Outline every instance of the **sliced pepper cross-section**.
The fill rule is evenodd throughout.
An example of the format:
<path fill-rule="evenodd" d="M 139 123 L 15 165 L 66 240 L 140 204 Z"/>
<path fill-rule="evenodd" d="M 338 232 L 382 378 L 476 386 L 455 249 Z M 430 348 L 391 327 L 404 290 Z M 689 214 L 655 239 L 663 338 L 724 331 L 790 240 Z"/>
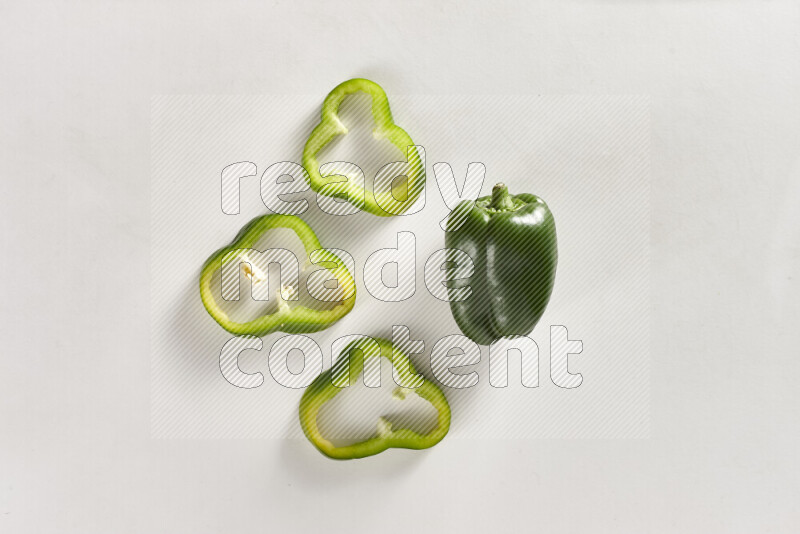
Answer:
<path fill-rule="evenodd" d="M 394 123 L 386 94 L 378 84 L 367 79 L 355 78 L 342 83 L 331 91 L 322 105 L 321 122 L 314 128 L 305 145 L 303 153 L 303 165 L 308 173 L 310 186 L 315 192 L 328 196 L 337 196 L 345 192 L 349 202 L 360 209 L 379 216 L 391 216 L 403 213 L 413 204 L 423 190 L 425 183 L 425 173 L 424 162 L 418 149 L 412 148 L 414 144 L 407 132 Z M 357 92 L 364 92 L 371 97 L 371 111 L 374 123 L 373 138 L 387 140 L 400 150 L 404 158 L 408 158 L 407 191 L 406 199 L 400 200 L 395 198 L 390 188 L 379 193 L 349 182 L 341 183 L 335 187 L 326 187 L 339 181 L 333 176 L 322 177 L 320 173 L 320 167 L 317 157 L 320 151 L 338 136 L 347 134 L 348 130 L 338 117 L 339 109 L 345 98 Z"/>
<path fill-rule="evenodd" d="M 299 406 L 299 416 L 302 429 L 307 438 L 322 454 L 335 459 L 355 459 L 378 454 L 390 448 L 425 449 L 434 446 L 444 438 L 450 429 L 451 413 L 446 397 L 434 383 L 417 375 L 408 357 L 388 341 L 381 339 L 362 338 L 347 345 L 331 368 L 317 377 L 305 391 Z M 317 418 L 322 406 L 347 389 L 346 385 L 354 382 L 364 369 L 365 361 L 371 358 L 385 358 L 390 361 L 402 386 L 396 388 L 394 397 L 401 400 L 413 392 L 433 406 L 437 413 L 437 424 L 429 433 L 421 434 L 406 428 L 395 428 L 384 418 L 378 419 L 376 435 L 364 441 L 344 446 L 336 446 L 322 435 L 319 428 Z"/>
<path fill-rule="evenodd" d="M 349 313 L 354 306 L 356 289 L 355 282 L 345 263 L 332 252 L 322 248 L 312 229 L 299 217 L 288 215 L 265 215 L 254 219 L 242 228 L 232 243 L 214 253 L 205 263 L 200 273 L 200 293 L 203 304 L 208 312 L 225 330 L 236 335 L 262 336 L 277 331 L 292 333 L 308 333 L 325 329 Z M 223 285 L 219 276 L 224 266 L 230 262 L 238 268 L 241 264 L 246 275 L 255 282 L 268 274 L 263 272 L 257 273 L 257 268 L 244 257 L 236 257 L 240 252 L 251 250 L 266 232 L 282 228 L 290 230 L 301 240 L 305 252 L 312 261 L 328 270 L 335 279 L 342 298 L 327 309 L 316 309 L 302 305 L 290 307 L 284 299 L 297 300 L 298 288 L 293 286 L 280 287 L 274 294 L 277 304 L 276 311 L 242 322 L 232 319 L 223 308 L 219 299 L 223 296 Z"/>

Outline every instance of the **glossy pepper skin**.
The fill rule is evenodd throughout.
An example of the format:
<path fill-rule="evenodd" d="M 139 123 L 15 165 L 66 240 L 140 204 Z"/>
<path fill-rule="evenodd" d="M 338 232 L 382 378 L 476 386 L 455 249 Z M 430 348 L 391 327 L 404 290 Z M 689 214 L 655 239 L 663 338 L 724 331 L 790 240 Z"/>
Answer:
<path fill-rule="evenodd" d="M 391 216 L 401 214 L 411 206 L 423 190 L 425 183 L 425 168 L 420 152 L 416 149 L 407 150 L 415 145 L 408 133 L 394 122 L 386 93 L 377 83 L 363 78 L 356 78 L 341 83 L 330 92 L 323 102 L 320 123 L 314 128 L 305 145 L 303 153 L 303 166 L 308 173 L 309 186 L 316 192 L 328 196 L 346 195 L 350 202 L 360 209 L 379 216 Z M 361 91 L 371 97 L 371 108 L 374 124 L 373 136 L 378 139 L 387 139 L 400 151 L 404 159 L 408 158 L 409 170 L 407 177 L 407 198 L 401 202 L 395 199 L 390 189 L 374 195 L 373 188 L 365 188 L 348 181 L 342 182 L 339 176 L 321 176 L 317 154 L 338 136 L 346 135 L 348 131 L 345 125 L 339 120 L 338 113 L 342 102 L 349 96 Z"/>
<path fill-rule="evenodd" d="M 301 218 L 291 215 L 265 215 L 252 220 L 242 228 L 231 244 L 215 252 L 206 262 L 201 270 L 200 281 L 200 295 L 205 308 L 215 321 L 227 331 L 236 335 L 246 335 L 261 336 L 277 331 L 292 333 L 304 333 L 315 332 L 327 328 L 349 313 L 354 306 L 356 289 L 355 282 L 351 274 L 342 260 L 332 253 L 322 248 L 313 230 Z M 214 273 L 220 270 L 225 259 L 239 249 L 251 249 L 265 232 L 280 228 L 291 229 L 301 241 L 308 256 L 313 252 L 319 250 L 315 263 L 323 266 L 331 272 L 345 295 L 350 295 L 331 309 L 318 310 L 302 306 L 291 308 L 280 300 L 278 312 L 258 317 L 245 323 L 232 321 L 219 305 L 217 299 L 221 297 L 221 284 L 211 284 Z M 276 294 L 275 298 L 281 298 Z"/>
<path fill-rule="evenodd" d="M 312 444 L 324 455 L 334 459 L 355 459 L 374 455 L 391 448 L 424 449 L 435 445 L 444 438 L 450 429 L 451 413 L 446 397 L 436 385 L 416 373 L 408 357 L 387 340 L 362 338 L 347 345 L 329 370 L 317 377 L 305 391 L 299 406 L 299 418 L 303 432 Z M 375 436 L 367 440 L 349 445 L 338 447 L 321 435 L 316 419 L 322 406 L 355 382 L 363 370 L 365 361 L 371 358 L 385 358 L 393 364 L 396 378 L 404 387 L 398 386 L 392 396 L 401 401 L 414 392 L 432 405 L 438 412 L 437 427 L 427 434 L 420 434 L 409 429 L 395 428 L 384 418 L 379 419 Z"/>
<path fill-rule="evenodd" d="M 465 300 L 449 302 L 454 318 L 463 334 L 479 344 L 488 345 L 502 336 L 529 334 L 540 319 L 549 301 L 555 278 L 558 254 L 555 221 L 547 205 L 541 198 L 531 194 L 510 195 L 505 184 L 496 184 L 491 196 L 480 198 L 472 204 L 468 201 L 461 202 L 450 215 L 445 239 L 446 247 L 460 249 L 471 257 L 474 263 L 474 274 L 468 279 L 472 292 Z M 448 282 L 452 298 L 453 282 Z"/>

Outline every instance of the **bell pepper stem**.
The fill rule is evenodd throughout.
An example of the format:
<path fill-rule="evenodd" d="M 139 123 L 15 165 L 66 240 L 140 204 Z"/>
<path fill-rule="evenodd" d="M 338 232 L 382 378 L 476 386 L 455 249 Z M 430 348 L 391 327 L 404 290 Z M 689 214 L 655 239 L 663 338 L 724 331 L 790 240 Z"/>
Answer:
<path fill-rule="evenodd" d="M 501 211 L 506 210 L 510 210 L 514 208 L 514 204 L 508 190 L 507 186 L 502 183 L 498 183 L 493 187 L 491 200 L 489 207 L 495 210 Z"/>

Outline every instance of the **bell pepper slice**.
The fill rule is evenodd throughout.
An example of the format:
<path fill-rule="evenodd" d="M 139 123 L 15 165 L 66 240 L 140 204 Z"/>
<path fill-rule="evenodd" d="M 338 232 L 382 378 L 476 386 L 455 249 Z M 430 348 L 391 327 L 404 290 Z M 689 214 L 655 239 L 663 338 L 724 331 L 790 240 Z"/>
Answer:
<path fill-rule="evenodd" d="M 299 217 L 288 215 L 265 215 L 254 219 L 242 228 L 232 243 L 216 252 L 205 262 L 200 275 L 200 293 L 203 304 L 210 315 L 228 332 L 238 335 L 262 336 L 277 331 L 292 333 L 307 333 L 322 330 L 332 325 L 350 312 L 354 306 L 356 287 L 353 277 L 342 260 L 333 253 L 322 248 L 312 229 Z M 242 249 L 252 249 L 265 232 L 280 228 L 290 229 L 296 234 L 302 243 L 306 253 L 309 257 L 313 251 L 320 251 L 314 261 L 329 270 L 336 279 L 339 287 L 347 298 L 339 302 L 331 309 L 314 309 L 304 306 L 289 307 L 277 294 L 279 306 L 277 312 L 259 317 L 247 322 L 234 322 L 220 307 L 217 298 L 221 296 L 221 286 L 216 284 L 216 292 L 212 288 L 212 279 L 216 271 L 222 270 L 223 261 L 236 251 Z"/>
<path fill-rule="evenodd" d="M 432 382 L 421 378 L 415 371 L 408 357 L 387 340 L 363 338 L 349 344 L 341 353 L 332 367 L 314 380 L 305 391 L 299 406 L 299 418 L 303 432 L 312 444 L 324 455 L 334 459 L 355 459 L 378 454 L 390 448 L 425 449 L 434 446 L 443 439 L 449 430 L 451 418 L 450 407 L 442 391 Z M 321 435 L 317 423 L 317 417 L 322 406 L 344 390 L 341 377 L 348 377 L 348 383 L 354 383 L 363 370 L 366 358 L 387 358 L 398 373 L 399 383 L 419 386 L 414 387 L 398 387 L 392 396 L 402 400 L 412 391 L 430 403 L 438 412 L 437 427 L 427 434 L 421 434 L 406 428 L 394 428 L 384 417 L 378 420 L 376 437 L 350 445 L 338 447 Z"/>
<path fill-rule="evenodd" d="M 366 79 L 357 78 L 343 82 L 331 91 L 323 102 L 321 114 L 321 122 L 314 128 L 305 145 L 303 153 L 303 165 L 308 173 L 310 187 L 316 192 L 326 196 L 339 196 L 346 193 L 349 202 L 360 209 L 379 216 L 393 216 L 404 212 L 411 206 L 422 191 L 425 183 L 425 170 L 419 152 L 416 148 L 409 150 L 414 144 L 409 135 L 400 127 L 394 123 L 387 97 L 383 89 L 376 83 Z M 357 92 L 363 92 L 371 97 L 371 108 L 374 124 L 373 136 L 378 139 L 386 139 L 401 151 L 404 158 L 408 158 L 409 170 L 407 177 L 407 197 L 402 202 L 394 197 L 391 188 L 377 195 L 371 190 L 349 182 L 342 182 L 333 176 L 321 177 L 319 170 L 318 153 L 336 137 L 347 134 L 348 130 L 338 117 L 339 108 L 345 98 Z M 339 183 L 334 188 L 324 186 Z"/>
<path fill-rule="evenodd" d="M 545 202 L 533 194 L 510 195 L 505 184 L 497 184 L 493 189 L 492 195 L 480 198 L 470 208 L 469 201 L 463 201 L 450 213 L 445 240 L 446 247 L 459 249 L 470 255 L 474 264 L 474 274 L 470 279 L 471 295 L 463 301 L 450 300 L 452 315 L 463 334 L 479 344 L 488 345 L 500 337 L 529 334 L 542 316 L 549 301 L 554 284 L 558 257 L 556 231 L 553 215 Z"/>

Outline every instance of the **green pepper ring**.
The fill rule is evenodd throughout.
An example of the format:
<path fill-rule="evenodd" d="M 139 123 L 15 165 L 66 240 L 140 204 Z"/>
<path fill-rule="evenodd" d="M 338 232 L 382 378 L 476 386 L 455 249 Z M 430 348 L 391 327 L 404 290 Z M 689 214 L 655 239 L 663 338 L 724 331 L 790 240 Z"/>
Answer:
<path fill-rule="evenodd" d="M 356 286 L 353 277 L 340 258 L 322 248 L 312 229 L 301 218 L 291 215 L 265 215 L 252 220 L 241 229 L 232 243 L 214 253 L 203 266 L 200 277 L 200 293 L 203 304 L 210 315 L 227 331 L 236 335 L 246 335 L 261 336 L 277 331 L 292 333 L 309 333 L 325 329 L 349 313 L 354 306 Z M 243 323 L 232 321 L 217 303 L 211 288 L 211 281 L 215 272 L 221 268 L 224 256 L 234 250 L 251 248 L 266 231 L 277 228 L 286 228 L 295 232 L 303 244 L 305 251 L 309 256 L 314 250 L 322 250 L 321 260 L 317 262 L 333 273 L 341 288 L 352 288 L 352 295 L 329 310 L 315 310 L 302 305 L 292 309 L 280 308 L 278 312 L 260 317 L 251 321 Z M 330 268 L 329 264 L 336 264 Z"/>
<path fill-rule="evenodd" d="M 421 193 L 425 183 L 425 169 L 418 150 L 407 151 L 414 143 L 405 131 L 394 123 L 386 94 L 378 84 L 367 79 L 357 78 L 341 83 L 329 93 L 322 105 L 321 122 L 314 128 L 305 145 L 303 153 L 303 166 L 308 173 L 310 187 L 316 192 L 328 196 L 337 196 L 346 192 L 348 201 L 358 208 L 378 216 L 392 216 L 406 211 Z M 410 169 L 407 185 L 408 194 L 406 200 L 401 202 L 394 197 L 391 188 L 376 197 L 373 192 L 357 185 L 352 185 L 350 181 L 342 182 L 330 177 L 323 178 L 319 171 L 318 153 L 337 136 L 347 134 L 348 130 L 338 118 L 338 111 L 341 104 L 346 97 L 359 91 L 368 94 L 372 101 L 371 109 L 375 127 L 373 135 L 376 139 L 385 138 L 407 156 Z M 328 184 L 342 184 L 327 192 L 323 190 Z M 384 208 L 389 206 L 390 212 Z"/>
<path fill-rule="evenodd" d="M 331 368 L 316 378 L 303 394 L 299 408 L 299 416 L 302 430 L 311 443 L 323 454 L 333 459 L 355 459 L 374 455 L 391 448 L 424 449 L 434 446 L 444 438 L 449 431 L 451 419 L 451 411 L 446 398 L 442 392 L 433 382 L 425 380 L 415 389 L 398 388 L 394 396 L 403 399 L 409 390 L 413 391 L 423 399 L 431 403 L 438 413 L 437 427 L 429 433 L 421 434 L 405 428 L 393 429 L 387 421 L 381 418 L 378 425 L 379 431 L 378 435 L 365 441 L 346 446 L 338 447 L 321 435 L 317 423 L 317 416 L 322 406 L 341 392 L 345 388 L 337 386 L 334 377 L 346 372 L 350 383 L 354 382 L 362 371 L 367 357 L 383 357 L 389 359 L 400 376 L 400 382 L 408 384 L 415 380 L 416 373 L 407 355 L 392 346 L 388 340 L 375 339 L 380 350 L 379 354 L 375 354 L 374 346 L 368 338 L 362 338 L 347 345 Z M 349 361 L 349 369 L 343 368 Z"/>

